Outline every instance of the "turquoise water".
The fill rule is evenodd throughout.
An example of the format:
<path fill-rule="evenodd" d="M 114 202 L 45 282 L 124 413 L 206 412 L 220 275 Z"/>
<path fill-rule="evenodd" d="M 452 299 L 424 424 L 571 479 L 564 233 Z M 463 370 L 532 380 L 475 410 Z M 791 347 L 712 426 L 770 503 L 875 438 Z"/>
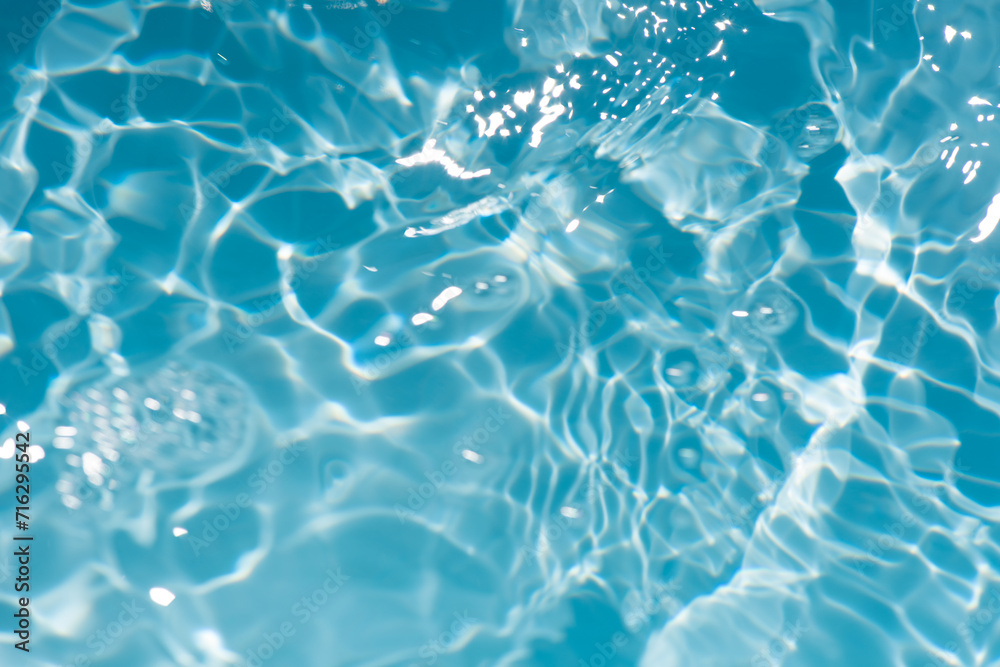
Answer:
<path fill-rule="evenodd" d="M 0 455 L 12 470 L 0 480 L 0 616 L 15 614 L 14 434 L 31 432 L 31 653 L 17 651 L 10 621 L 0 628 L 4 666 L 648 666 L 985 665 L 1000 664 L 1000 358 L 996 107 L 1000 105 L 1000 6 L 993 2 L 660 2 L 629 5 L 613 0 L 328 2 L 28 0 L 3 4 L 0 140 Z"/>

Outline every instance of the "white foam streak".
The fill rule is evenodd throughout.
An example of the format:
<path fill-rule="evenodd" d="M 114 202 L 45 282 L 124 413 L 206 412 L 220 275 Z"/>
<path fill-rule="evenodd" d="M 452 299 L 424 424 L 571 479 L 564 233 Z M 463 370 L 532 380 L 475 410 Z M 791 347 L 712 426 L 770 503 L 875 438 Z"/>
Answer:
<path fill-rule="evenodd" d="M 980 243 L 991 235 L 1000 221 L 1000 192 L 993 199 L 983 220 L 978 224 L 979 234 L 969 240 L 974 243 Z"/>

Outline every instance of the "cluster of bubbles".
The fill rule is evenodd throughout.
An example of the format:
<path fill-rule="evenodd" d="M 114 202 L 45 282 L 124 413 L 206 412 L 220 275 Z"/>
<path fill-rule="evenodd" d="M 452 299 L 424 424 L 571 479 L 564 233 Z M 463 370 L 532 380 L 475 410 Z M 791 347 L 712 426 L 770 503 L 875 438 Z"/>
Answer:
<path fill-rule="evenodd" d="M 145 486 L 175 482 L 181 485 L 233 457 L 246 439 L 247 397 L 242 389 L 218 370 L 204 365 L 189 366 L 173 361 L 144 377 L 106 377 L 73 390 L 61 400 L 54 430 L 53 447 L 67 450 L 64 467 L 57 484 L 64 505 L 74 510 L 92 503 L 109 512 L 115 507 L 116 492 L 132 493 L 140 482 Z"/>

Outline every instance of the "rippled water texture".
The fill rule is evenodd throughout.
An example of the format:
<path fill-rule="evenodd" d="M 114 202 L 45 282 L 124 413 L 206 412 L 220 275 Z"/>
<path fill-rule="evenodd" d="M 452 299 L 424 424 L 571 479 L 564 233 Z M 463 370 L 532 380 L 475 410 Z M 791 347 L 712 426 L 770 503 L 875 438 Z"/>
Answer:
<path fill-rule="evenodd" d="M 1000 374 L 997 137 L 1000 7 L 996 2 L 691 2 L 398 0 L 353 2 L 24 0 L 3 5 L 0 140 L 0 456 L 12 464 L 18 420 L 32 436 L 32 653 L 22 655 L 4 623 L 2 664 L 39 666 L 648 666 L 995 665 L 1000 661 Z M 0 540 L 13 544 L 13 474 L 3 476 Z M 13 617 L 15 560 L 0 557 L 2 616 Z"/>

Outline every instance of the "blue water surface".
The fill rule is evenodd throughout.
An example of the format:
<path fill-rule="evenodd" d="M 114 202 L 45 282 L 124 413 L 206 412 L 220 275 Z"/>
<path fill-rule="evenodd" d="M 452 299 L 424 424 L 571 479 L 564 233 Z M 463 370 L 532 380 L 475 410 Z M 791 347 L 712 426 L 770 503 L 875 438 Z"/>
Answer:
<path fill-rule="evenodd" d="M 1000 7 L 996 2 L 829 1 L 379 0 L 7 0 L 0 12 L 0 459 L 0 552 L 0 664 L 54 667 L 465 666 L 652 667 L 1000 665 L 1000 265 L 997 261 Z M 31 653 L 15 648 L 15 446 L 16 432 L 31 431 Z"/>

